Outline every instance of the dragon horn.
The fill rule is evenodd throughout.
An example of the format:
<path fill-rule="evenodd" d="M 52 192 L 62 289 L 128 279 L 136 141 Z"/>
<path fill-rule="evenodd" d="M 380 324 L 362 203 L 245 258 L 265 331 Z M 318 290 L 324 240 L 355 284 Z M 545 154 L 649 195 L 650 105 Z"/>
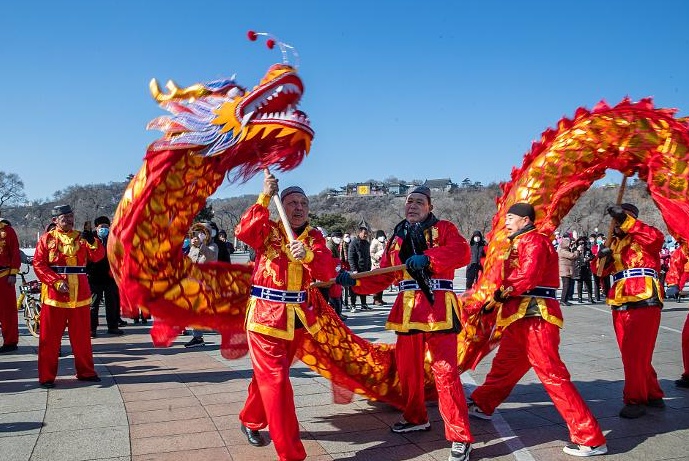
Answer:
<path fill-rule="evenodd" d="M 291 51 L 294 59 L 293 67 L 298 68 L 299 64 L 299 55 L 294 47 L 280 40 L 275 36 L 269 33 L 263 32 L 256 32 L 251 30 L 247 32 L 247 36 L 250 41 L 256 41 L 258 36 L 264 36 L 269 37 L 265 44 L 269 49 L 273 49 L 275 45 L 278 45 L 283 55 L 283 64 L 290 65 L 287 50 Z"/>

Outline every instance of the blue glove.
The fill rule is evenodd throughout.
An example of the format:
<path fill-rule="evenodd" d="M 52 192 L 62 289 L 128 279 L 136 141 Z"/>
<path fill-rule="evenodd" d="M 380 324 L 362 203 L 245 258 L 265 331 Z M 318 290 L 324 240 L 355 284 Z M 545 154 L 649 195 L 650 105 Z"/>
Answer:
<path fill-rule="evenodd" d="M 346 271 L 340 271 L 336 277 L 335 282 L 335 283 L 340 285 L 344 287 L 350 287 L 355 285 L 356 283 L 355 279 L 353 279 L 350 273 Z"/>
<path fill-rule="evenodd" d="M 666 298 L 676 298 L 678 295 L 680 290 L 679 289 L 678 285 L 670 285 L 666 290 L 665 295 L 666 293 Z"/>
<path fill-rule="evenodd" d="M 412 255 L 407 259 L 405 263 L 408 270 L 421 270 L 430 265 L 430 260 L 428 256 L 424 255 Z"/>

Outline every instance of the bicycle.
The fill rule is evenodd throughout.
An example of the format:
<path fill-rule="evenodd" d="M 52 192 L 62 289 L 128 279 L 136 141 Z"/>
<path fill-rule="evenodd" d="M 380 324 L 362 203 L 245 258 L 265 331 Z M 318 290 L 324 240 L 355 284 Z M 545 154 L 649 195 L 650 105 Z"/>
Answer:
<path fill-rule="evenodd" d="M 26 264 L 26 270 L 18 272 L 21 278 L 21 283 L 19 287 L 20 294 L 17 300 L 17 306 L 18 310 L 23 310 L 24 319 L 28 329 L 32 336 L 39 337 L 40 316 L 41 302 L 40 304 L 41 283 L 37 280 L 27 281 L 25 276 L 29 273 L 29 268 L 32 262 L 29 260 Z"/>

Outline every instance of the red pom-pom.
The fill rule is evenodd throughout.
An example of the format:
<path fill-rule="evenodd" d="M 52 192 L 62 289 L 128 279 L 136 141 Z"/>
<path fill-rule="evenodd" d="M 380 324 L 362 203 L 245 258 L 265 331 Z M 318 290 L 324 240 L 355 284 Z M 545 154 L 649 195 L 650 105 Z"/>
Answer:
<path fill-rule="evenodd" d="M 275 45 L 276 41 L 272 39 L 268 39 L 266 42 L 266 46 L 270 49 L 273 49 Z"/>
<path fill-rule="evenodd" d="M 256 41 L 257 37 L 257 33 L 251 30 L 250 29 L 247 33 L 247 36 L 250 41 Z"/>

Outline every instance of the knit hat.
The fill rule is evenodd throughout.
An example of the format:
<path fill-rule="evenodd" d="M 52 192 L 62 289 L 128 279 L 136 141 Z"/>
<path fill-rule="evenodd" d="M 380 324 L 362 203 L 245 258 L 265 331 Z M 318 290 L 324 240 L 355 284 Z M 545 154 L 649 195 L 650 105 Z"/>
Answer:
<path fill-rule="evenodd" d="M 293 193 L 299 193 L 305 196 L 306 196 L 305 192 L 304 191 L 301 187 L 295 186 L 291 186 L 281 191 L 280 200 L 284 200 L 287 196 Z"/>
<path fill-rule="evenodd" d="M 331 235 L 333 237 L 337 237 L 342 238 L 343 236 L 343 231 L 339 229 L 337 229 L 333 231 Z"/>
<path fill-rule="evenodd" d="M 630 203 L 623 203 L 619 206 L 626 212 L 629 212 L 635 219 L 638 218 L 639 213 L 639 209 L 634 205 Z"/>
<path fill-rule="evenodd" d="M 109 218 L 105 216 L 100 216 L 94 219 L 94 224 L 96 227 L 103 224 L 107 224 L 109 226 L 111 223 Z"/>
<path fill-rule="evenodd" d="M 429 202 L 431 201 L 431 192 L 430 188 L 426 186 L 421 185 L 415 187 L 410 190 L 409 191 L 407 195 L 410 195 L 414 193 L 418 193 L 424 195 L 428 198 Z"/>
<path fill-rule="evenodd" d="M 51 212 L 52 217 L 56 217 L 67 214 L 72 213 L 73 213 L 72 207 L 69 205 L 58 205 L 53 208 Z"/>
<path fill-rule="evenodd" d="M 533 206 L 528 203 L 521 202 L 513 204 L 507 211 L 507 214 L 511 214 L 516 215 L 522 217 L 529 217 L 532 222 L 535 222 L 535 210 Z"/>

